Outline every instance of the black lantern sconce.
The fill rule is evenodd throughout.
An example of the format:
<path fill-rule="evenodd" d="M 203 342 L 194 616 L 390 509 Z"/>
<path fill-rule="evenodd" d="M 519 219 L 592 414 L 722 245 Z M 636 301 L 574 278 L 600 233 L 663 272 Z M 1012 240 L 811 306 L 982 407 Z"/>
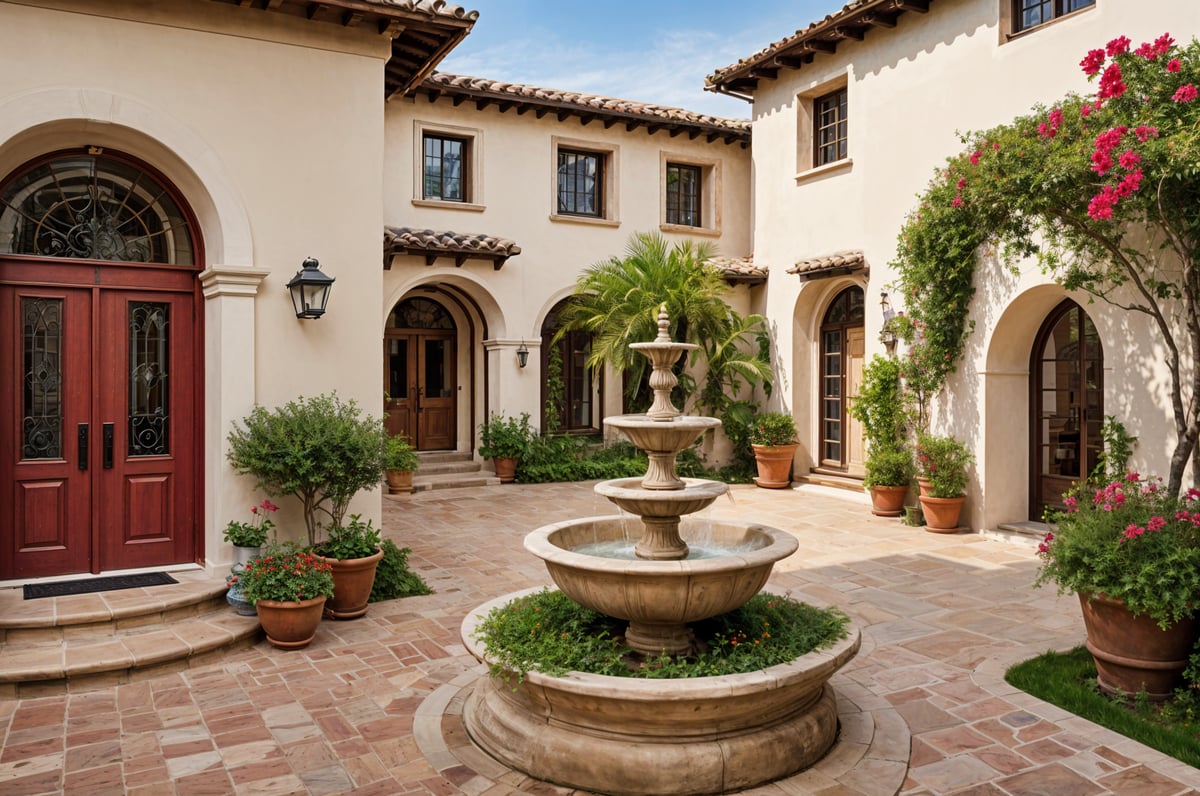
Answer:
<path fill-rule="evenodd" d="M 881 305 L 883 321 L 883 329 L 880 335 L 880 339 L 883 343 L 887 352 L 888 356 L 894 356 L 898 340 L 896 334 L 890 327 L 890 321 L 895 317 L 895 313 L 891 307 L 888 297 L 888 292 L 885 290 L 881 292 Z"/>
<path fill-rule="evenodd" d="M 522 339 L 520 346 L 517 350 L 517 357 L 519 368 L 524 369 L 527 365 L 530 352 L 525 343 Z"/>
<path fill-rule="evenodd" d="M 317 259 L 309 257 L 303 261 L 301 270 L 287 284 L 294 306 L 297 318 L 310 319 L 320 318 L 325 312 L 331 287 L 335 279 L 324 274 L 319 269 L 319 263 Z"/>

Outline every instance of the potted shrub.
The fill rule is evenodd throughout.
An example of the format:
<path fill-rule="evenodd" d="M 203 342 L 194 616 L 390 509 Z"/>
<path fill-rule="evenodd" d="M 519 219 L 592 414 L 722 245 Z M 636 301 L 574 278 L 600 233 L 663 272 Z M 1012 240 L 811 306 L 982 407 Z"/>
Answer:
<path fill-rule="evenodd" d="M 237 578 L 247 601 L 254 605 L 269 642 L 278 648 L 293 649 L 307 646 L 313 639 L 321 619 L 325 603 L 334 591 L 333 577 L 328 563 L 290 543 L 269 547 L 263 554 L 247 562 L 243 572 Z"/>
<path fill-rule="evenodd" d="M 366 614 L 377 567 L 384 554 L 380 547 L 380 533 L 369 520 L 363 522 L 360 515 L 354 514 L 346 525 L 332 525 L 326 529 L 327 539 L 313 548 L 313 552 L 330 564 L 334 580 L 334 593 L 325 608 L 326 616 L 337 619 L 354 619 Z"/>
<path fill-rule="evenodd" d="M 1053 515 L 1054 528 L 1037 548 L 1043 564 L 1036 583 L 1056 582 L 1060 594 L 1074 592 L 1079 596 L 1088 639 L 1087 647 L 1096 662 L 1099 686 L 1107 692 L 1134 695 L 1145 692 L 1152 701 L 1167 698 L 1179 682 L 1197 634 L 1196 595 L 1200 593 L 1200 490 L 1190 489 L 1182 500 L 1168 493 L 1157 478 L 1143 479 L 1133 472 L 1125 480 L 1082 487 L 1065 498 L 1067 512 Z"/>
<path fill-rule="evenodd" d="M 903 512 L 905 499 L 914 473 L 912 452 L 904 444 L 891 447 L 874 444 L 865 463 L 866 474 L 863 483 L 870 491 L 872 502 L 872 513 L 878 516 L 897 517 Z"/>
<path fill-rule="evenodd" d="M 792 464 L 797 446 L 795 421 L 790 414 L 769 412 L 756 415 L 749 428 L 749 441 L 755 457 L 758 474 L 754 481 L 757 486 L 767 488 L 782 488 L 790 486 Z"/>
<path fill-rule="evenodd" d="M 413 474 L 420 464 L 420 458 L 417 453 L 402 436 L 394 436 L 390 438 L 385 459 L 385 476 L 389 494 L 404 494 L 413 492 Z"/>
<path fill-rule="evenodd" d="M 246 563 L 259 555 L 274 524 L 268 514 L 279 508 L 265 498 L 261 503 L 251 508 L 252 519 L 248 522 L 232 521 L 228 523 L 224 532 L 224 541 L 232 544 L 234 548 L 233 562 L 230 576 L 227 580 L 228 591 L 226 597 L 227 601 L 239 615 L 251 616 L 255 614 L 254 606 L 245 599 L 238 577 L 243 571 Z"/>
<path fill-rule="evenodd" d="M 864 486 L 870 490 L 872 501 L 872 512 L 879 516 L 899 516 L 903 509 L 909 483 L 914 475 L 911 452 L 906 444 L 906 419 L 904 395 L 902 390 L 900 363 L 893 358 L 876 355 L 864 370 L 859 392 L 850 405 L 849 413 L 862 424 L 868 448 Z"/>
<path fill-rule="evenodd" d="M 916 459 L 918 474 L 929 482 L 929 494 L 922 494 L 919 498 L 928 531 L 942 533 L 957 532 L 968 479 L 968 469 L 974 461 L 974 457 L 961 442 L 950 436 L 923 434 L 918 436 Z"/>
<path fill-rule="evenodd" d="M 480 436 L 479 454 L 483 457 L 492 460 L 497 476 L 502 483 L 511 483 L 515 478 L 516 465 L 527 451 L 534 433 L 529 425 L 529 413 L 522 413 L 519 418 L 509 417 L 502 413 L 492 415 L 490 420 L 479 426 Z"/>

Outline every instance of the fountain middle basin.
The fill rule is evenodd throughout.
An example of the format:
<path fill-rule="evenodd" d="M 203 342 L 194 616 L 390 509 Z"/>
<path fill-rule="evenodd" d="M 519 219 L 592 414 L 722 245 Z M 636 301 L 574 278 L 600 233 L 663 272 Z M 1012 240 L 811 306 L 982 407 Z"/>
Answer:
<path fill-rule="evenodd" d="M 631 622 L 625 638 L 630 646 L 650 656 L 688 653 L 693 642 L 687 624 L 726 613 L 744 604 L 765 585 L 775 563 L 798 549 L 797 538 L 776 528 L 742 522 L 708 521 L 685 516 L 680 522 L 680 535 L 684 540 L 702 538 L 706 547 L 736 548 L 740 551 L 721 557 L 692 560 L 624 560 L 574 552 L 577 547 L 600 543 L 639 541 L 643 532 L 642 523 L 636 518 L 605 516 L 570 520 L 542 527 L 525 536 L 525 549 L 544 560 L 554 582 L 567 596 L 589 609 Z"/>

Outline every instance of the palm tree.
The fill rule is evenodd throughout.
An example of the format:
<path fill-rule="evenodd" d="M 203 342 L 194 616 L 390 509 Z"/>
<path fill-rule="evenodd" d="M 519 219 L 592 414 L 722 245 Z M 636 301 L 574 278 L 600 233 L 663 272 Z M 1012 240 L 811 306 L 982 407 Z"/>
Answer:
<path fill-rule="evenodd" d="M 742 387 L 763 384 L 769 392 L 771 372 L 768 361 L 761 353 L 765 332 L 765 321 L 760 315 L 740 316 L 725 302 L 730 290 L 719 268 L 706 264 L 716 253 L 710 244 L 688 240 L 671 245 L 658 233 L 635 233 L 627 243 L 624 257 L 613 257 L 590 266 L 577 280 L 576 290 L 561 312 L 562 332 L 573 328 L 593 334 L 593 343 L 588 365 L 598 372 L 606 362 L 619 371 L 628 373 L 628 396 L 633 399 L 645 386 L 648 360 L 627 347 L 631 343 L 655 339 L 659 306 L 665 303 L 670 318 L 672 339 L 701 345 L 691 357 L 690 364 L 694 369 L 702 359 L 706 385 L 697 398 L 700 404 L 720 417 L 731 407 Z M 685 398 L 695 392 L 696 382 L 684 375 L 679 382 Z M 757 335 L 760 343 L 751 345 Z"/>

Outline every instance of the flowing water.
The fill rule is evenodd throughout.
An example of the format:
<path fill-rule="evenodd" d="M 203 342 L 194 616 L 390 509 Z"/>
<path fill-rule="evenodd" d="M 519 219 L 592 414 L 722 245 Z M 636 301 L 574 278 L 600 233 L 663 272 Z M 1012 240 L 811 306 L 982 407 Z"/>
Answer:
<path fill-rule="evenodd" d="M 683 560 L 695 560 L 721 558 L 761 549 L 763 545 L 761 540 L 754 540 L 735 545 L 724 546 L 713 544 L 693 543 L 689 542 L 689 553 Z M 624 560 L 640 560 L 635 552 L 635 542 L 620 540 L 585 544 L 571 549 L 572 552 L 604 558 Z"/>

